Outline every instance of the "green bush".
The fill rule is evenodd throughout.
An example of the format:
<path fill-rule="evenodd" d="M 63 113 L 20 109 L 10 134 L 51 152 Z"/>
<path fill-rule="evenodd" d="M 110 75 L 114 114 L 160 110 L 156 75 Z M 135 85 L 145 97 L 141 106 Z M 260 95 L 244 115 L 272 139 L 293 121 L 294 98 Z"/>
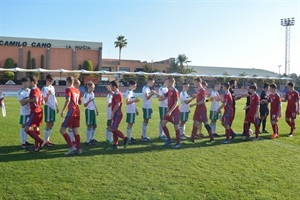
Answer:
<path fill-rule="evenodd" d="M 5 71 L 4 73 L 3 71 L 3 79 L 6 80 L 14 80 L 14 72 L 9 71 Z"/>
<path fill-rule="evenodd" d="M 14 66 L 15 64 L 13 59 L 11 58 L 7 58 L 4 65 L 4 68 L 14 68 Z"/>
<path fill-rule="evenodd" d="M 83 68 L 84 70 L 93 71 L 94 67 L 93 66 L 93 62 L 90 60 L 85 60 L 83 64 Z"/>

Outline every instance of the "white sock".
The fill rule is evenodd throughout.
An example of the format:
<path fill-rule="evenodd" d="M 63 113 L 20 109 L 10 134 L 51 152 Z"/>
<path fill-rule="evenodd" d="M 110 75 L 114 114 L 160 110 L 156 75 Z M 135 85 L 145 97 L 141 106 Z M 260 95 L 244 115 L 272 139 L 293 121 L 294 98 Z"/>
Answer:
<path fill-rule="evenodd" d="M 22 128 L 20 130 L 20 140 L 21 144 L 25 144 L 24 137 L 24 130 L 26 129 Z"/>
<path fill-rule="evenodd" d="M 126 135 L 127 133 L 127 137 L 130 141 L 131 139 L 132 128 L 128 127 L 127 126 Z"/>
<path fill-rule="evenodd" d="M 27 142 L 27 138 L 28 134 L 25 132 L 25 128 L 21 128 L 23 129 L 23 143 L 25 144 Z"/>
<path fill-rule="evenodd" d="M 95 129 L 91 129 L 90 141 L 91 140 L 93 140 L 94 139 Z"/>
<path fill-rule="evenodd" d="M 86 129 L 86 143 L 88 143 L 90 141 L 91 133 L 92 132 L 91 129 Z"/>
<path fill-rule="evenodd" d="M 108 130 L 106 132 L 106 140 L 110 141 L 108 142 L 113 142 L 112 137 L 112 132 Z"/>
<path fill-rule="evenodd" d="M 185 125 L 183 125 L 182 129 L 183 127 L 183 135 L 185 135 Z"/>
<path fill-rule="evenodd" d="M 158 128 L 159 126 L 159 137 L 163 136 L 164 135 L 163 130 L 161 124 L 159 124 Z"/>
<path fill-rule="evenodd" d="M 142 137 L 147 137 L 146 132 L 147 134 L 147 124 L 143 123 L 142 126 Z"/>
<path fill-rule="evenodd" d="M 183 126 L 179 126 L 180 136 L 183 136 L 184 132 L 183 130 Z"/>
<path fill-rule="evenodd" d="M 48 140 L 49 142 L 50 138 L 52 132 L 52 128 L 50 128 L 48 132 Z"/>
<path fill-rule="evenodd" d="M 75 140 L 74 136 L 73 131 L 72 129 L 68 129 L 68 133 L 72 142 L 76 141 Z"/>
<path fill-rule="evenodd" d="M 212 130 L 213 135 L 216 131 L 216 124 L 211 123 L 210 125 Z"/>
<path fill-rule="evenodd" d="M 49 129 L 45 129 L 44 132 L 44 141 L 48 141 L 49 139 Z"/>

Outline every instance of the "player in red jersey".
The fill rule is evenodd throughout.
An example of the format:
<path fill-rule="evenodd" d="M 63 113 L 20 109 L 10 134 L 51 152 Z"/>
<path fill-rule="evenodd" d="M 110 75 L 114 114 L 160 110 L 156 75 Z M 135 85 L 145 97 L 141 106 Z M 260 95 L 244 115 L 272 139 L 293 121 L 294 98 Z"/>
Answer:
<path fill-rule="evenodd" d="M 167 127 L 167 123 L 170 122 L 174 125 L 174 127 L 176 134 L 176 144 L 171 147 L 175 148 L 179 148 L 181 146 L 180 141 L 180 132 L 179 128 L 180 112 L 178 104 L 179 94 L 178 90 L 175 87 L 175 80 L 172 76 L 167 79 L 167 83 L 168 91 L 164 98 L 168 98 L 168 111 L 165 115 L 161 123 L 161 125 L 165 134 L 167 138 L 167 140 L 164 145 L 165 146 L 171 145 L 172 141 L 169 131 Z"/>
<path fill-rule="evenodd" d="M 27 120 L 25 127 L 25 132 L 32 137 L 35 141 L 35 151 L 40 151 L 46 143 L 40 138 L 40 133 L 39 126 L 41 126 L 42 125 L 43 113 L 42 107 L 41 107 L 43 103 L 43 99 L 42 94 L 40 90 L 37 86 L 37 82 L 38 82 L 37 78 L 33 76 L 31 76 L 30 78 L 29 76 L 31 90 L 30 91 L 29 98 L 24 100 L 25 103 L 28 102 L 30 103 L 30 114 Z"/>
<path fill-rule="evenodd" d="M 250 137 L 249 132 L 250 128 L 250 124 L 253 123 L 255 127 L 255 140 L 258 140 L 259 128 L 259 114 L 260 102 L 260 98 L 258 94 L 256 92 L 257 88 L 256 85 L 251 85 L 249 89 L 250 94 L 249 99 L 250 97 L 249 109 L 246 115 L 244 122 L 245 131 L 246 139 L 247 139 Z"/>
<path fill-rule="evenodd" d="M 208 143 L 206 144 L 210 144 L 214 142 L 213 133 L 212 135 L 212 130 L 209 124 L 208 125 L 207 110 L 205 105 L 206 99 L 206 91 L 202 86 L 202 81 L 200 78 L 196 78 L 194 81 L 194 86 L 197 90 L 198 92 L 196 96 L 196 103 L 190 104 L 190 108 L 191 107 L 197 106 L 196 107 L 193 118 L 193 126 L 191 138 L 191 140 L 194 144 L 194 140 L 197 133 L 198 128 L 198 124 L 203 122 L 205 125 L 205 127 L 209 134 L 210 139 Z"/>
<path fill-rule="evenodd" d="M 285 115 L 286 121 L 289 126 L 290 126 L 290 130 L 289 137 L 292 137 L 295 129 L 295 123 L 296 115 L 299 115 L 299 94 L 294 88 L 295 84 L 293 82 L 289 82 L 287 85 L 289 90 L 286 94 L 285 99 L 282 101 L 287 101 L 287 105 Z"/>
<path fill-rule="evenodd" d="M 73 76 L 70 76 L 66 78 L 67 87 L 65 90 L 65 95 L 66 99 L 62 110 L 61 111 L 61 117 L 64 117 L 64 112 L 67 107 L 68 111 L 63 123 L 62 124 L 60 130 L 60 132 L 63 136 L 69 147 L 69 149 L 65 154 L 65 155 L 69 155 L 77 150 L 77 153 L 80 154 L 82 153 L 82 149 L 80 147 L 80 137 L 78 129 L 80 125 L 80 110 L 78 106 L 78 104 L 80 97 L 80 91 L 76 88 L 73 86 L 74 82 L 74 80 Z M 76 148 L 70 137 L 68 133 L 66 132 L 67 128 L 71 128 L 73 132 L 75 140 L 76 146 Z"/>
<path fill-rule="evenodd" d="M 229 90 L 230 86 L 230 85 L 227 81 L 223 86 L 223 90 L 225 93 L 223 97 L 222 104 L 218 109 L 217 112 L 218 114 L 224 107 L 224 112 L 222 118 L 222 124 L 226 130 L 226 139 L 224 142 L 224 144 L 226 144 L 230 143 L 230 138 L 230 136 L 233 131 L 231 128 L 232 121 L 234 116 L 234 110 L 232 105 L 233 103 L 233 99 L 231 94 Z M 236 136 L 234 135 L 233 135 L 234 137 L 231 138 L 232 140 Z"/>
<path fill-rule="evenodd" d="M 122 138 L 124 141 L 124 149 L 128 146 L 129 140 L 118 128 L 123 116 L 122 109 L 122 103 L 123 101 L 122 94 L 119 90 L 119 84 L 115 81 L 111 81 L 110 84 L 110 86 L 107 86 L 107 88 L 113 95 L 111 105 L 112 110 L 111 117 L 111 124 L 109 128 L 109 132 L 110 130 L 113 134 L 113 139 L 114 143 L 112 147 L 108 148 L 108 150 L 114 149 L 118 149 L 118 138 Z"/>
<path fill-rule="evenodd" d="M 281 116 L 281 102 L 280 95 L 276 92 L 277 88 L 276 84 L 271 84 L 270 87 L 270 91 L 269 100 L 271 109 L 270 112 L 270 116 L 273 132 L 272 136 L 271 137 L 272 139 L 277 138 L 278 138 L 278 126 L 277 124 L 278 120 Z"/>

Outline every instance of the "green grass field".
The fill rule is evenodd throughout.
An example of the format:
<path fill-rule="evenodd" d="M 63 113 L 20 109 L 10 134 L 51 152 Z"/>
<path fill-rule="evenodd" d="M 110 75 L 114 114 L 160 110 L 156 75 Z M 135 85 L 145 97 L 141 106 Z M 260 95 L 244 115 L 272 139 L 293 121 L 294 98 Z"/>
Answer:
<path fill-rule="evenodd" d="M 46 147 L 40 152 L 29 152 L 21 149 L 19 139 L 19 104 L 15 98 L 9 97 L 5 100 L 7 111 L 7 117 L 0 117 L 0 199 L 300 199 L 300 134 L 299 119 L 297 119 L 296 135 L 292 138 L 287 137 L 289 130 L 282 117 L 279 123 L 280 139 L 270 140 L 268 134 L 261 134 L 262 140 L 254 142 L 250 141 L 244 142 L 241 137 L 237 137 L 230 145 L 223 145 L 224 136 L 217 138 L 213 145 L 206 145 L 207 138 L 196 140 L 195 144 L 183 140 L 181 148 L 175 150 L 168 147 L 163 147 L 163 142 L 156 140 L 158 133 L 158 110 L 154 109 L 153 117 L 148 128 L 148 134 L 153 140 L 149 143 L 138 141 L 136 145 L 131 145 L 126 149 L 121 148 L 114 151 L 107 151 L 108 144 L 104 143 L 106 118 L 104 98 L 97 98 L 96 102 L 101 113 L 98 118 L 98 127 L 95 138 L 102 141 L 95 146 L 85 146 L 85 129 L 84 116 L 81 117 L 81 126 L 80 131 L 84 153 L 80 155 L 64 156 L 67 147 L 59 131 L 62 120 L 59 114 L 50 139 L 58 145 L 54 147 Z M 237 105 L 237 112 L 233 127 L 236 132 L 241 133 L 243 124 L 245 100 L 240 100 Z M 139 138 L 141 134 L 142 114 L 137 119 L 133 131 L 133 137 Z M 192 122 L 188 121 L 186 131 L 190 136 Z M 218 121 L 217 131 L 223 135 L 224 131 Z M 120 127 L 121 131 L 126 131 L 125 118 Z M 173 139 L 175 136 L 173 127 L 169 125 Z M 64 99 L 59 97 L 60 108 L 62 107 Z M 271 126 L 268 121 L 267 128 L 271 133 Z M 157 102 L 154 98 L 154 108 L 158 107 Z M 137 105 L 141 108 L 141 102 Z"/>

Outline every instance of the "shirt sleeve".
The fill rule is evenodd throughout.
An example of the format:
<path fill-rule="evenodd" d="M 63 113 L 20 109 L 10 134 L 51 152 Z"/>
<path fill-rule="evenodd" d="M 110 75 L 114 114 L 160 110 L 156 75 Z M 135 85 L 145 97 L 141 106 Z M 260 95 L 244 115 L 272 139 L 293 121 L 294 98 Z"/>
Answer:
<path fill-rule="evenodd" d="M 65 97 L 67 98 L 71 98 L 71 92 L 70 88 L 66 88 L 65 91 Z"/>
<path fill-rule="evenodd" d="M 48 92 L 46 88 L 44 86 L 42 89 L 42 96 L 45 97 L 46 97 Z"/>
<path fill-rule="evenodd" d="M 89 98 L 89 97 L 88 93 L 85 93 L 83 97 L 83 102 L 84 104 L 88 102 Z"/>

